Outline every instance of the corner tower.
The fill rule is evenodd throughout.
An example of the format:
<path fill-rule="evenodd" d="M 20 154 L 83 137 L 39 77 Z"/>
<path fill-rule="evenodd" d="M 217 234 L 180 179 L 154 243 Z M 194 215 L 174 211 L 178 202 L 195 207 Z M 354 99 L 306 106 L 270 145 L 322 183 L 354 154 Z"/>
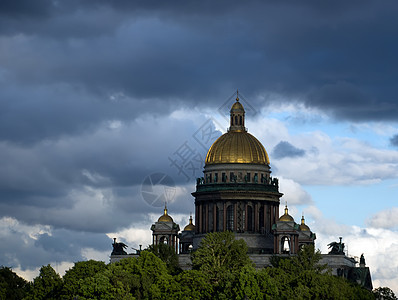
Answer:
<path fill-rule="evenodd" d="M 230 112 L 230 126 L 227 132 L 215 141 L 207 153 L 204 170 L 204 177 L 197 179 L 196 191 L 192 194 L 195 198 L 195 227 L 194 248 L 197 248 L 202 237 L 209 232 L 216 232 L 229 230 L 235 233 L 236 238 L 241 238 L 245 240 L 251 253 L 274 253 L 272 226 L 279 218 L 279 206 L 281 194 L 278 187 L 278 180 L 271 177 L 270 163 L 268 155 L 262 144 L 252 135 L 248 133 L 245 127 L 245 111 L 243 106 L 240 102 L 238 93 L 236 101 L 232 106 Z"/>
<path fill-rule="evenodd" d="M 178 252 L 178 233 L 180 230 L 179 225 L 174 222 L 172 217 L 168 213 L 167 207 L 165 203 L 164 214 L 159 217 L 157 222 L 151 226 L 152 233 L 153 239 L 152 244 L 155 245 L 162 244 L 166 244 L 173 248 L 177 254 Z"/>

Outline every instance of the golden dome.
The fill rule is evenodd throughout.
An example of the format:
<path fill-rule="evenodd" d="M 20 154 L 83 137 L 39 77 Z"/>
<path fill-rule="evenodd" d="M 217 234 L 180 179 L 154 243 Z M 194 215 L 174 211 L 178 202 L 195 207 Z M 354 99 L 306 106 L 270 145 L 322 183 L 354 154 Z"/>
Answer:
<path fill-rule="evenodd" d="M 280 217 L 279 220 L 279 221 L 286 222 L 294 222 L 294 221 L 293 217 L 288 214 L 288 209 L 286 204 L 285 209 L 285 214 Z"/>
<path fill-rule="evenodd" d="M 310 231 L 310 229 L 305 223 L 304 215 L 303 217 L 302 215 L 301 224 L 299 227 L 301 231 Z"/>
<path fill-rule="evenodd" d="M 167 214 L 167 209 L 165 206 L 164 213 L 163 215 L 159 217 L 158 222 L 173 222 L 173 221 L 172 217 Z"/>
<path fill-rule="evenodd" d="M 253 136 L 245 131 L 229 131 L 217 139 L 210 148 L 206 156 L 205 164 L 207 165 L 211 164 L 234 163 L 266 164 L 270 164 L 268 155 L 262 144 Z M 235 104 L 240 103 L 236 102 Z"/>
<path fill-rule="evenodd" d="M 192 220 L 193 222 L 192 217 L 193 216 L 190 216 L 189 223 L 186 227 L 185 225 L 184 231 L 194 231 L 195 229 L 195 225 L 193 225 Z"/>
<path fill-rule="evenodd" d="M 237 101 L 232 105 L 231 110 L 232 111 L 241 110 L 239 111 L 244 111 L 243 105 L 239 102 L 239 98 L 237 98 Z"/>

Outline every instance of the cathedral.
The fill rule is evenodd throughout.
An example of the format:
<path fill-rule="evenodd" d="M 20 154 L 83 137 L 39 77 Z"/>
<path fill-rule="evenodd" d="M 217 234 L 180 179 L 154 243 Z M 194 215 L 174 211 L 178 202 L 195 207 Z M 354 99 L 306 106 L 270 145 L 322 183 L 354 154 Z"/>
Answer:
<path fill-rule="evenodd" d="M 188 225 L 179 234 L 179 226 L 173 222 L 165 207 L 164 213 L 152 227 L 154 244 L 165 242 L 172 246 L 179 254 L 186 254 L 192 249 L 196 249 L 204 235 L 209 232 L 232 231 L 237 239 L 242 239 L 248 244 L 249 254 L 295 254 L 302 245 L 313 244 L 316 237 L 305 223 L 303 218 L 300 225 L 296 224 L 285 206 L 285 214 L 279 217 L 279 211 L 280 199 L 283 194 L 279 192 L 278 179 L 271 176 L 271 169 L 268 155 L 263 145 L 254 136 L 250 134 L 245 126 L 245 110 L 237 95 L 236 101 L 232 106 L 230 112 L 230 126 L 227 132 L 216 140 L 210 148 L 206 156 L 203 177 L 196 180 L 196 191 L 192 193 L 195 200 L 195 222 L 191 217 Z"/>
<path fill-rule="evenodd" d="M 238 94 L 230 110 L 230 125 L 227 132 L 217 139 L 212 145 L 206 154 L 203 177 L 196 179 L 196 189 L 192 194 L 195 200 L 195 209 L 194 220 L 191 215 L 188 223 L 181 232 L 179 225 L 174 222 L 165 205 L 164 212 L 151 227 L 153 245 L 164 243 L 172 247 L 179 255 L 180 267 L 189 269 L 190 261 L 190 252 L 198 248 L 201 240 L 209 232 L 233 231 L 236 239 L 242 239 L 247 243 L 249 256 L 258 268 L 269 266 L 269 260 L 272 255 L 282 255 L 286 256 L 297 254 L 301 247 L 309 244 L 314 245 L 316 236 L 306 224 L 303 215 L 298 225 L 290 214 L 286 204 L 283 215 L 279 217 L 279 210 L 280 200 L 283 195 L 279 190 L 278 179 L 271 176 L 270 160 L 264 146 L 254 136 L 250 134 L 245 126 L 245 111 Z M 335 275 L 351 278 L 364 286 L 371 287 L 370 273 L 361 257 L 361 267 L 356 267 L 357 262 L 344 254 L 344 246 L 340 238 L 340 243 L 330 243 L 333 247 L 329 254 L 323 255 L 322 262 L 328 264 Z M 120 248 L 115 240 L 110 262 L 116 261 L 124 257 L 128 253 L 122 253 L 114 250 Z"/>

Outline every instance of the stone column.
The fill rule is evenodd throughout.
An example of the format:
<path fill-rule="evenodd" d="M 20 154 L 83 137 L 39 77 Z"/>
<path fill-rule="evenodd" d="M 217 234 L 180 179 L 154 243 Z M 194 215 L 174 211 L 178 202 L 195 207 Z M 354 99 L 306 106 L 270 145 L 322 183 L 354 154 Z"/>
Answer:
<path fill-rule="evenodd" d="M 195 204 L 195 222 L 196 226 L 195 231 L 197 233 L 199 233 L 199 220 L 198 222 L 199 217 L 198 206 L 199 205 Z"/>
<path fill-rule="evenodd" d="M 259 232 L 259 217 L 258 206 L 258 202 L 255 202 L 254 205 L 254 230 L 255 232 Z"/>
<path fill-rule="evenodd" d="M 209 220 L 209 204 L 205 204 L 205 232 L 209 232 L 209 225 L 210 227 Z"/>
<path fill-rule="evenodd" d="M 199 204 L 198 214 L 199 216 L 199 233 L 203 233 L 202 220 L 202 204 Z"/>
<path fill-rule="evenodd" d="M 265 233 L 268 233 L 267 224 L 267 206 L 269 205 L 265 204 L 263 206 L 263 224 L 262 224 L 264 228 Z"/>
<path fill-rule="evenodd" d="M 234 218 L 233 231 L 237 231 L 237 213 L 238 207 L 237 203 L 235 203 L 233 204 L 234 208 Z"/>
<path fill-rule="evenodd" d="M 223 227 L 222 231 L 226 231 L 226 204 L 224 201 L 223 206 Z"/>
<path fill-rule="evenodd" d="M 248 206 L 246 201 L 244 205 L 245 209 L 245 219 L 244 228 L 245 226 L 244 230 L 245 232 L 248 231 Z"/>
<path fill-rule="evenodd" d="M 271 212 L 270 217 L 271 229 L 272 227 L 272 225 L 275 224 L 274 215 L 274 205 L 271 205 L 270 208 Z"/>
<path fill-rule="evenodd" d="M 213 206 L 213 232 L 216 232 L 217 220 L 217 203 L 214 203 Z"/>

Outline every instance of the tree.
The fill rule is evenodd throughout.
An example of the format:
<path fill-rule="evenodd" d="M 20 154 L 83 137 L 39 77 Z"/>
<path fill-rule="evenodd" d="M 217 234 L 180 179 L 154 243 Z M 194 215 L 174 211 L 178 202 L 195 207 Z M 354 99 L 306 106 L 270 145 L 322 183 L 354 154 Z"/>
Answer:
<path fill-rule="evenodd" d="M 130 294 L 137 299 L 169 299 L 179 290 L 173 276 L 168 273 L 166 264 L 152 253 L 148 251 L 142 251 L 140 256 L 137 258 L 129 258 L 123 259 L 116 263 L 109 265 L 107 270 L 105 273 L 109 278 L 114 289 L 118 289 L 119 292 L 127 291 Z"/>
<path fill-rule="evenodd" d="M 39 275 L 33 281 L 28 291 L 28 294 L 25 299 L 59 299 L 63 283 L 61 278 L 59 274 L 57 274 L 50 264 L 49 265 L 41 267 Z"/>
<path fill-rule="evenodd" d="M 380 287 L 378 288 L 373 290 L 373 295 L 374 295 L 376 299 L 394 300 L 398 299 L 390 288 L 386 287 Z"/>
<path fill-rule="evenodd" d="M 9 300 L 18 299 L 22 299 L 26 292 L 27 285 L 27 281 L 20 277 L 9 268 L 1 266 L 0 269 L 0 299 L 11 299 Z"/>
<path fill-rule="evenodd" d="M 328 270 L 326 265 L 319 264 L 320 256 L 319 250 L 315 252 L 313 246 L 306 246 L 295 256 L 283 258 L 279 257 L 275 257 L 271 260 L 274 267 L 268 268 L 264 271 L 268 274 L 276 288 L 270 289 L 265 288 L 265 294 L 271 298 L 296 299 L 373 299 L 373 295 L 368 291 L 362 288 L 358 285 L 350 282 L 343 278 L 332 276 Z"/>
<path fill-rule="evenodd" d="M 63 278 L 63 282 L 64 282 L 62 291 L 62 295 L 72 297 L 80 294 L 82 287 L 85 283 L 86 278 L 91 278 L 98 274 L 102 272 L 106 269 L 106 263 L 99 261 L 90 260 L 88 261 L 83 261 L 75 263 L 71 269 L 67 270 Z"/>
<path fill-rule="evenodd" d="M 259 278 L 258 273 L 253 266 L 247 265 L 244 266 L 236 277 L 236 281 L 232 289 L 234 295 L 233 296 L 234 299 L 263 299 L 264 295 L 259 285 L 259 281 L 260 277 Z"/>
<path fill-rule="evenodd" d="M 166 244 L 160 243 L 162 244 L 154 245 L 149 245 L 147 249 L 144 251 L 148 251 L 152 253 L 166 263 L 167 268 L 170 274 L 177 274 L 181 272 L 181 268 L 179 266 L 178 256 L 175 251 L 174 248 Z"/>
<path fill-rule="evenodd" d="M 176 281 L 180 289 L 174 294 L 174 299 L 212 299 L 213 292 L 213 288 L 211 284 L 209 284 L 207 276 L 202 272 L 198 270 L 188 270 L 182 272 L 176 276 Z"/>
<path fill-rule="evenodd" d="M 270 261 L 272 266 L 281 268 L 293 273 L 301 272 L 306 270 L 310 270 L 319 273 L 323 273 L 329 271 L 327 264 L 319 264 L 321 258 L 321 254 L 320 250 L 315 250 L 314 245 L 306 245 L 302 247 L 298 254 L 294 256 L 285 257 L 281 256 L 273 256 Z"/>
<path fill-rule="evenodd" d="M 252 263 L 247 253 L 247 244 L 242 240 L 236 240 L 232 232 L 227 231 L 223 232 L 208 233 L 202 240 L 198 249 L 192 253 L 191 257 L 193 270 L 199 270 L 205 274 L 210 282 L 213 286 L 215 294 L 223 295 L 224 291 L 230 292 L 231 284 L 235 281 L 235 277 L 239 274 L 240 270 L 245 266 L 251 266 Z"/>

